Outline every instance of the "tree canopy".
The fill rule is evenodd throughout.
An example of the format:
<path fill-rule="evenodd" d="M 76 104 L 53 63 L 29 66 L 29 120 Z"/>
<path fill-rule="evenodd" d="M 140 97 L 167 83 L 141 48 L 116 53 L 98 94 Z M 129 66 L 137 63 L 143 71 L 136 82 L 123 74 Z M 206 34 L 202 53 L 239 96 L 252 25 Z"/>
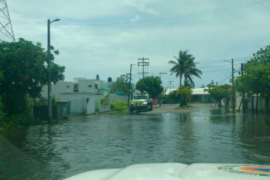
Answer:
<path fill-rule="evenodd" d="M 136 85 L 136 89 L 142 92 L 145 91 L 154 99 L 156 99 L 163 91 L 162 83 L 159 77 L 149 76 L 151 77 L 146 77 L 142 79 L 139 80 Z"/>
<path fill-rule="evenodd" d="M 236 78 L 235 85 L 237 91 L 242 93 L 243 92 L 249 96 L 253 95 L 257 95 L 257 99 L 259 95 L 266 97 L 266 104 L 268 110 L 269 102 L 268 102 L 270 95 L 270 46 L 266 46 L 265 48 L 261 48 L 260 50 L 253 54 L 253 58 L 252 58 L 245 64 L 244 65 L 244 72 L 243 76 Z M 258 111 L 258 101 L 255 102 L 257 102 L 256 107 L 256 111 Z"/>
<path fill-rule="evenodd" d="M 224 98 L 228 98 L 230 94 L 232 87 L 233 86 L 229 85 L 225 84 L 226 85 L 212 86 L 211 88 L 207 89 L 206 90 L 215 101 L 218 102 L 219 106 L 221 106 L 221 100 Z"/>
<path fill-rule="evenodd" d="M 34 44 L 30 41 L 27 41 L 23 39 L 19 39 L 18 42 L 0 42 L 0 71 L 2 74 L 2 78 L 0 78 L 0 90 L 4 106 L 8 114 L 18 114 L 23 112 L 24 107 L 22 104 L 27 97 L 35 98 L 40 97 L 40 93 L 43 85 L 47 84 L 47 77 L 49 69 L 46 65 L 47 61 L 47 55 L 46 51 L 42 48 L 40 43 Z M 51 54 L 52 62 L 51 72 L 52 76 L 52 82 L 56 83 L 57 81 L 65 79 L 63 75 L 65 68 L 54 63 L 55 55 L 59 55 L 59 51 L 51 47 L 52 55 Z"/>
<path fill-rule="evenodd" d="M 188 86 L 182 86 L 177 89 L 179 90 L 177 90 L 175 95 L 177 96 L 175 97 L 180 97 L 181 101 L 181 105 L 179 106 L 185 106 L 187 105 L 187 101 L 190 100 L 191 100 L 192 96 L 192 91 L 190 87 Z"/>
<path fill-rule="evenodd" d="M 117 78 L 116 82 L 112 82 L 112 84 L 110 86 L 110 93 L 114 93 L 119 92 L 124 93 L 122 94 L 127 95 L 129 90 L 129 85 L 128 81 L 126 77 L 126 75 L 121 75 L 121 76 Z"/>
<path fill-rule="evenodd" d="M 180 81 L 180 86 L 182 86 L 182 79 L 184 76 L 184 84 L 186 87 L 186 84 L 190 83 L 194 86 L 193 76 L 194 77 L 196 77 L 201 78 L 202 72 L 198 69 L 196 68 L 195 57 L 191 54 L 189 54 L 187 50 L 185 51 L 179 51 L 178 57 L 174 56 L 174 59 L 175 57 L 176 61 L 169 61 L 169 64 L 172 64 L 173 66 L 170 71 L 171 73 L 176 75 L 176 77 L 179 77 Z"/>

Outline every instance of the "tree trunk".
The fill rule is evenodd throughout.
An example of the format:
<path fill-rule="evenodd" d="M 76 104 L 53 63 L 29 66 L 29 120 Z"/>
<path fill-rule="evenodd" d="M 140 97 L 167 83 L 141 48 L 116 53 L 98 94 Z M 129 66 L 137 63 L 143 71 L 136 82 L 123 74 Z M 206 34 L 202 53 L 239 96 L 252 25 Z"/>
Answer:
<path fill-rule="evenodd" d="M 258 92 L 256 95 L 256 113 L 258 113 L 258 101 L 259 97 L 258 96 Z"/>
<path fill-rule="evenodd" d="M 221 100 L 219 100 L 218 103 L 218 107 L 221 107 Z"/>
<path fill-rule="evenodd" d="M 269 97 L 268 95 L 265 99 L 265 102 L 266 112 L 269 113 Z"/>
<path fill-rule="evenodd" d="M 180 83 L 179 87 L 183 86 L 182 85 L 182 76 L 180 74 Z"/>

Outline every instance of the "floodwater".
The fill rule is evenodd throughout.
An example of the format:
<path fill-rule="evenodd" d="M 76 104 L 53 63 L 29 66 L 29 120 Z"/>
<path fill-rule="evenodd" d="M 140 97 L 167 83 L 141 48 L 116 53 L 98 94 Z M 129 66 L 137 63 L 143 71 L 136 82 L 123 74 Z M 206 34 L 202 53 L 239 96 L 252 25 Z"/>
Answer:
<path fill-rule="evenodd" d="M 29 179 L 49 180 L 62 179 L 80 173 L 91 170 L 109 168 L 119 168 L 138 163 L 155 163 L 176 162 L 189 164 L 194 163 L 239 163 L 262 164 L 269 164 L 270 160 L 270 117 L 263 115 L 257 115 L 236 113 L 234 114 L 224 109 L 214 109 L 209 105 L 197 105 L 189 112 L 177 113 L 120 115 L 107 115 L 91 116 L 64 121 L 62 121 L 57 124 L 36 126 L 26 129 L 16 130 L 0 135 L 0 179 L 14 180 Z"/>

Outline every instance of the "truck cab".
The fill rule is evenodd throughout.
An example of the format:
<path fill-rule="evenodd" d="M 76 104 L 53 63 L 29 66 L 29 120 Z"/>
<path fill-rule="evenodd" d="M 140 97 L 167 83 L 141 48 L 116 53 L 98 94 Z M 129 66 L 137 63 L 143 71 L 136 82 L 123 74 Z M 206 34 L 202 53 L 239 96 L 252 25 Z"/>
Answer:
<path fill-rule="evenodd" d="M 129 111 L 132 112 L 135 110 L 138 112 L 140 112 L 142 110 L 146 111 L 145 112 L 154 110 L 153 109 L 153 101 L 150 97 L 148 93 L 144 92 L 145 93 L 135 93 L 133 96 L 133 98 L 130 103 Z"/>

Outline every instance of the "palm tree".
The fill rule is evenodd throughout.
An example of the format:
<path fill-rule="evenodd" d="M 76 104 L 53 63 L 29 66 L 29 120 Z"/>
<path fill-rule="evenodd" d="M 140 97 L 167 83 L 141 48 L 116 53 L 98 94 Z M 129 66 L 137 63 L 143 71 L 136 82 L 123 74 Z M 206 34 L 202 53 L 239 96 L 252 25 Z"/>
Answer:
<path fill-rule="evenodd" d="M 200 78 L 202 77 L 200 75 L 203 73 L 198 69 L 196 67 L 196 63 L 194 62 L 195 58 L 193 55 L 189 54 L 188 55 L 188 50 L 185 51 L 179 51 L 179 53 L 178 57 L 174 56 L 176 60 L 177 61 L 169 61 L 169 64 L 173 64 L 173 66 L 170 71 L 172 75 L 173 74 L 175 74 L 177 75 L 175 76 L 180 78 L 180 88 L 182 85 L 182 79 L 184 76 L 184 85 L 187 86 L 190 82 L 193 86 L 194 84 L 193 78 L 194 76 Z"/>

